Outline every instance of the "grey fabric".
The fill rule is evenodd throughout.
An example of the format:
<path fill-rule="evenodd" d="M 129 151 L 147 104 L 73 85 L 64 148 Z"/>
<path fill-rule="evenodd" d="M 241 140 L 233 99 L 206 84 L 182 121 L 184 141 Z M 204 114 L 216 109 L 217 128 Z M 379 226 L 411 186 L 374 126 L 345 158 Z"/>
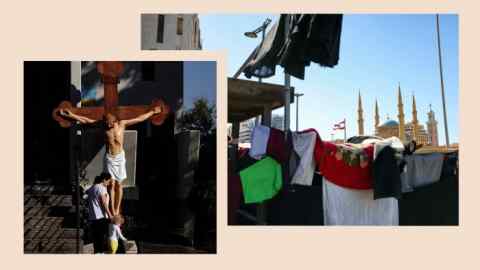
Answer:
<path fill-rule="evenodd" d="M 444 155 L 440 153 L 433 153 L 431 154 L 416 154 L 404 157 L 406 163 L 406 167 L 404 171 L 401 176 L 402 188 L 403 193 L 412 191 L 416 188 L 432 184 L 439 181 L 441 175 L 444 157 Z"/>

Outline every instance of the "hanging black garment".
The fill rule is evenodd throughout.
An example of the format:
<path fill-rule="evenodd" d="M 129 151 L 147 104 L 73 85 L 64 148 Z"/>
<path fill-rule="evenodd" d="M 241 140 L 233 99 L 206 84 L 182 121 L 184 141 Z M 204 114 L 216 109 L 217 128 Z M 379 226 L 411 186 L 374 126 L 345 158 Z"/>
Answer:
<path fill-rule="evenodd" d="M 280 59 L 279 64 L 284 68 L 286 73 L 303 80 L 305 71 L 305 66 L 309 66 L 311 61 L 325 67 L 334 67 L 338 62 L 339 58 L 340 40 L 342 24 L 342 15 L 334 14 L 324 14 L 320 15 L 308 14 L 293 14 L 288 16 L 290 20 L 289 38 L 282 48 L 279 55 Z"/>
<path fill-rule="evenodd" d="M 391 146 L 385 146 L 380 152 L 374 161 L 373 166 L 373 179 L 374 199 L 377 199 L 391 197 L 400 198 L 402 194 L 401 187 L 401 181 L 399 163 L 396 157 L 396 152 Z"/>
<path fill-rule="evenodd" d="M 244 154 L 244 155 L 240 157 L 237 161 L 237 165 L 235 173 L 241 173 L 239 172 L 249 167 L 259 161 L 253 158 L 247 153 Z"/>
<path fill-rule="evenodd" d="M 322 185 L 305 186 L 293 184 L 286 187 L 273 198 L 272 200 L 268 201 L 268 225 L 324 225 L 323 214 L 323 200 Z M 315 172 L 312 183 L 321 183 L 321 176 Z"/>
<path fill-rule="evenodd" d="M 284 187 L 290 185 L 292 179 L 300 163 L 300 157 L 295 151 L 293 147 L 293 142 L 292 133 L 291 131 L 287 131 L 287 138 L 285 147 L 287 159 L 282 164 L 283 184 Z"/>
<path fill-rule="evenodd" d="M 282 14 L 278 22 L 274 24 L 266 36 L 264 42 L 257 47 L 254 52 L 254 56 L 244 69 L 244 73 L 247 78 L 255 77 L 266 78 L 275 75 L 275 66 L 278 64 L 284 68 L 286 73 L 296 77 L 300 79 L 304 79 L 305 66 L 309 66 L 311 61 L 325 67 L 333 67 L 338 63 L 339 57 L 340 41 L 343 15 L 339 14 Z M 288 40 L 285 37 L 286 31 L 284 22 L 289 21 Z"/>

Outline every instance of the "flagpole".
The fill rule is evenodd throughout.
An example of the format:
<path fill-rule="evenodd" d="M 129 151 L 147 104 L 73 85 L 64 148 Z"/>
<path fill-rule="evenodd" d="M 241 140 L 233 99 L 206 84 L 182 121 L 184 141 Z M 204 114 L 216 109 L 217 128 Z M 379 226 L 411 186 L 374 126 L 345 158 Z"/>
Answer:
<path fill-rule="evenodd" d="M 443 72 L 442 63 L 440 35 L 439 24 L 439 14 L 436 14 L 436 18 L 437 38 L 438 46 L 439 66 L 441 85 L 441 90 L 442 98 L 443 110 L 444 124 L 446 140 L 446 145 L 448 149 L 449 146 L 449 138 L 447 120 L 446 109 L 445 98 L 444 87 Z"/>

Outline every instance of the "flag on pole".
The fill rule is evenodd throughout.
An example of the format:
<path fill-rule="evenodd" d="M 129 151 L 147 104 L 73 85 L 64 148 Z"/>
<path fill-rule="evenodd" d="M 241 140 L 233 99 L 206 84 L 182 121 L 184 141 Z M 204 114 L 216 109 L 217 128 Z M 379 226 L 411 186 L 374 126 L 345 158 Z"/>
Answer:
<path fill-rule="evenodd" d="M 334 124 L 333 130 L 344 130 L 345 128 L 345 120 L 342 121 L 338 123 Z"/>

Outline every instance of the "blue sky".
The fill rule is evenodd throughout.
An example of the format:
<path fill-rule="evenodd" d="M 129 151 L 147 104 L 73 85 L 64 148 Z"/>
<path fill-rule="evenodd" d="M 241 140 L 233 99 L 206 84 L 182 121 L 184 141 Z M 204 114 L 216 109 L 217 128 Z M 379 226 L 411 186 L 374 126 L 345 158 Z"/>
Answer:
<path fill-rule="evenodd" d="M 386 121 L 387 115 L 396 120 L 397 112 L 397 89 L 400 82 L 402 91 L 406 120 L 411 121 L 412 94 L 415 93 L 419 121 L 424 125 L 427 120 L 427 113 L 431 104 L 438 122 L 439 138 L 442 145 L 445 141 L 439 74 L 435 14 L 356 14 L 352 15 L 346 14 L 343 21 L 339 64 L 334 69 L 320 67 L 314 63 L 306 69 L 305 80 L 291 79 L 296 91 L 306 94 L 300 100 L 299 129 L 316 128 L 322 137 L 330 140 L 333 124 L 347 118 L 347 136 L 357 135 L 357 99 L 359 88 L 362 95 L 366 134 L 373 134 L 375 99 L 378 99 L 381 121 Z M 268 17 L 276 20 L 279 15 L 267 14 L 233 15 L 211 15 L 199 16 L 204 50 L 228 50 L 228 76 L 232 76 L 260 40 L 245 37 L 242 33 L 255 29 Z M 441 14 L 440 21 L 445 90 L 450 142 L 458 142 L 459 130 L 459 111 L 458 96 L 459 92 L 458 41 L 458 16 L 453 14 Z M 277 66 L 277 75 L 263 81 L 283 84 L 283 69 Z M 295 128 L 295 104 L 291 106 L 291 127 Z M 338 132 L 334 137 L 343 138 L 343 132 Z M 282 109 L 273 113 L 284 114 Z"/>
<path fill-rule="evenodd" d="M 184 63 L 184 103 L 185 109 L 190 109 L 192 105 L 195 100 L 201 97 L 206 98 L 210 104 L 216 104 L 216 61 L 188 61 Z"/>

